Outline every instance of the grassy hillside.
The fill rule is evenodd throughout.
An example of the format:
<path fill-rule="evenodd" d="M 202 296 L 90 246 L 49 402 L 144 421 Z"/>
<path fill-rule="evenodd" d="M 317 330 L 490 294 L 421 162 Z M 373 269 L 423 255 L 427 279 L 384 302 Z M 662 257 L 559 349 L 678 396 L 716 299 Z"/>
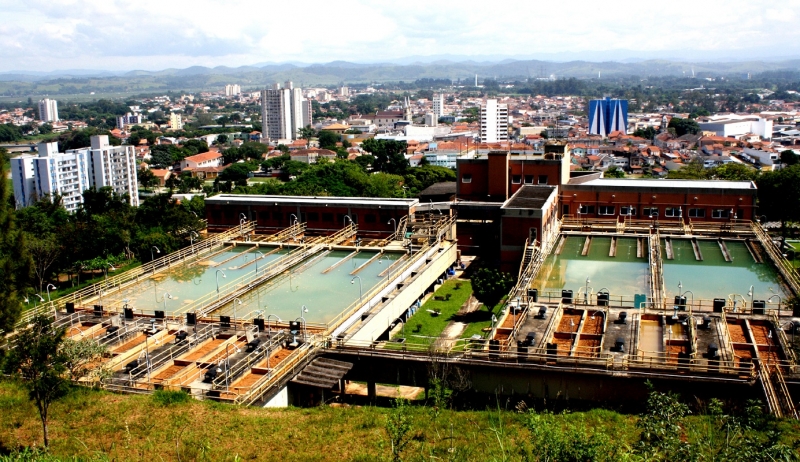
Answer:
<path fill-rule="evenodd" d="M 648 403 L 650 411 L 641 418 L 605 410 L 557 414 L 531 412 L 509 401 L 510 411 L 452 411 L 420 402 L 394 409 L 366 406 L 271 409 L 234 407 L 207 401 L 196 401 L 183 394 L 161 393 L 151 396 L 120 395 L 79 388 L 51 408 L 51 448 L 48 457 L 22 455 L 41 442 L 41 427 L 35 410 L 18 384 L 0 381 L 0 460 L 118 460 L 181 461 L 204 460 L 357 461 L 392 460 L 392 443 L 390 426 L 409 429 L 402 439 L 408 443 L 399 455 L 401 460 L 501 460 L 506 461 L 529 460 L 697 460 L 798 460 L 797 445 L 800 427 L 796 421 L 774 421 L 755 411 L 736 418 L 724 414 L 713 402 L 706 408 L 707 414 L 681 417 L 689 409 L 666 394 L 653 393 Z"/>

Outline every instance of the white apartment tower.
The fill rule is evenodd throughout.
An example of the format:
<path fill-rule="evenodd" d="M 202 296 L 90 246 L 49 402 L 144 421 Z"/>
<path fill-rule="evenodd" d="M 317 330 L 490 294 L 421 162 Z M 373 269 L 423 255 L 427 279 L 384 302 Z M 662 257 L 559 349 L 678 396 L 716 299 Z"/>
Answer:
<path fill-rule="evenodd" d="M 59 120 L 58 113 L 57 104 L 57 100 L 46 99 L 42 99 L 38 104 L 39 114 L 41 122 L 55 122 Z"/>
<path fill-rule="evenodd" d="M 235 96 L 240 94 L 241 90 L 240 85 L 236 84 L 230 84 L 225 86 L 225 96 Z"/>
<path fill-rule="evenodd" d="M 264 138 L 270 140 L 294 140 L 298 138 L 298 131 L 311 123 L 311 103 L 302 96 L 302 89 L 293 87 L 292 81 L 287 81 L 282 89 L 279 84 L 275 84 L 273 89 L 261 91 L 262 103 L 262 130 Z"/>
<path fill-rule="evenodd" d="M 492 143 L 508 141 L 508 109 L 506 104 L 498 104 L 497 99 L 488 99 L 485 104 L 481 106 L 480 117 L 481 142 L 486 143 Z"/>
<path fill-rule="evenodd" d="M 65 153 L 59 153 L 57 142 L 40 143 L 38 147 L 38 155 L 27 154 L 11 159 L 12 179 L 17 209 L 31 205 L 40 198 L 56 195 L 62 196 L 62 204 L 69 213 L 75 212 L 83 201 L 82 193 L 88 189 L 109 186 L 118 195 L 128 195 L 130 204 L 134 206 L 139 206 L 136 171 L 135 151 L 133 146 L 110 146 L 107 135 L 91 136 L 91 148 L 69 150 Z"/>
<path fill-rule="evenodd" d="M 139 206 L 137 178 L 137 166 L 134 147 L 129 145 L 121 146 L 111 146 L 107 135 L 91 136 L 91 148 L 89 152 L 91 158 L 90 175 L 91 186 L 98 189 L 102 187 L 110 187 L 116 195 L 127 195 L 132 206 Z"/>
<path fill-rule="evenodd" d="M 432 107 L 433 113 L 437 121 L 441 117 L 444 115 L 444 94 L 434 94 L 432 102 Z"/>

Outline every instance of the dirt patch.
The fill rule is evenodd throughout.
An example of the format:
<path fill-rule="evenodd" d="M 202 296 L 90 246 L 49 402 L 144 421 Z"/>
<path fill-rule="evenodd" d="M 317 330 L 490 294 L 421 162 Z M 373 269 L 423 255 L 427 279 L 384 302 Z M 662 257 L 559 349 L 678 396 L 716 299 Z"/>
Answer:
<path fill-rule="evenodd" d="M 582 316 L 579 314 L 564 314 L 561 319 L 557 331 L 560 332 L 567 332 L 574 333 L 578 331 L 579 324 Z"/>
<path fill-rule="evenodd" d="M 226 340 L 224 339 L 214 339 L 207 342 L 202 345 L 197 349 L 193 351 L 181 359 L 191 361 L 195 361 L 205 356 L 214 350 Z"/>
<path fill-rule="evenodd" d="M 593 320 L 591 316 L 587 317 L 582 328 L 582 332 L 588 334 L 594 334 L 598 335 L 602 333 L 603 317 L 599 315 L 595 315 Z"/>
<path fill-rule="evenodd" d="M 749 343 L 747 338 L 744 333 L 743 327 L 738 323 L 728 323 L 728 329 L 732 343 Z"/>
<path fill-rule="evenodd" d="M 145 342 L 147 336 L 143 334 L 139 334 L 139 335 L 130 340 L 124 344 L 114 349 L 113 352 L 117 353 L 121 353 L 129 350 Z"/>
<path fill-rule="evenodd" d="M 162 381 L 170 378 L 186 367 L 187 366 L 173 364 L 166 369 L 162 371 L 157 375 L 153 377 L 153 381 Z"/>
<path fill-rule="evenodd" d="M 755 325 L 751 322 L 751 330 L 755 339 L 755 343 L 759 345 L 775 345 L 774 341 L 775 337 L 774 333 L 770 327 L 761 325 Z M 769 338 L 771 334 L 772 338 Z"/>
<path fill-rule="evenodd" d="M 293 350 L 285 349 L 286 348 L 281 348 L 271 353 L 269 360 L 269 365 L 272 369 L 291 354 Z M 257 367 L 267 367 L 267 361 L 266 359 L 259 363 Z"/>

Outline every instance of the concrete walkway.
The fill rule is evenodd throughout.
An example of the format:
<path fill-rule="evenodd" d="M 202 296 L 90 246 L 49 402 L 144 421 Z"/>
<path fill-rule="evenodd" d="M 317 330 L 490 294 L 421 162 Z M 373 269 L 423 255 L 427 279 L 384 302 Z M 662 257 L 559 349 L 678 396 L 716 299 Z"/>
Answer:
<path fill-rule="evenodd" d="M 468 324 L 458 321 L 451 321 L 445 328 L 440 336 L 435 343 L 435 348 L 438 350 L 442 350 L 449 351 L 453 345 L 460 337 L 466 328 Z M 462 318 L 470 313 L 478 310 L 481 305 L 473 295 L 470 295 L 470 297 L 459 310 L 456 315 L 458 318 Z"/>

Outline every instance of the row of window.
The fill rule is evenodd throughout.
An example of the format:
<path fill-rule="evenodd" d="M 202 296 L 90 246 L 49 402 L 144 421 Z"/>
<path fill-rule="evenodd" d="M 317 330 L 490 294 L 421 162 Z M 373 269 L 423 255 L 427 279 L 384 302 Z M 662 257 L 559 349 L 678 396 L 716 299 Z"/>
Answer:
<path fill-rule="evenodd" d="M 472 174 L 462 174 L 461 181 L 463 183 L 471 183 L 472 179 Z M 512 184 L 521 184 L 523 179 L 521 175 L 512 175 Z M 524 175 L 524 184 L 534 184 L 534 175 Z M 538 175 L 538 184 L 547 184 L 548 180 L 548 175 Z"/>
<path fill-rule="evenodd" d="M 578 215 L 591 214 L 595 214 L 605 216 L 612 216 L 616 215 L 616 206 L 607 206 L 581 205 L 578 210 Z M 682 207 L 667 207 L 663 209 L 664 213 L 663 217 L 678 218 L 684 217 L 684 213 Z M 732 209 L 713 209 L 711 212 L 711 218 L 716 219 L 722 219 L 731 218 Z M 700 208 L 689 208 L 686 215 L 690 218 L 706 218 L 706 209 Z M 642 209 L 642 216 L 648 218 L 660 217 L 660 208 L 656 207 L 646 207 Z M 619 212 L 619 216 L 637 216 L 637 207 L 621 206 Z M 743 215 L 741 210 L 734 213 L 734 218 L 742 218 Z M 564 209 L 565 214 L 569 214 L 569 206 L 565 204 Z"/>

